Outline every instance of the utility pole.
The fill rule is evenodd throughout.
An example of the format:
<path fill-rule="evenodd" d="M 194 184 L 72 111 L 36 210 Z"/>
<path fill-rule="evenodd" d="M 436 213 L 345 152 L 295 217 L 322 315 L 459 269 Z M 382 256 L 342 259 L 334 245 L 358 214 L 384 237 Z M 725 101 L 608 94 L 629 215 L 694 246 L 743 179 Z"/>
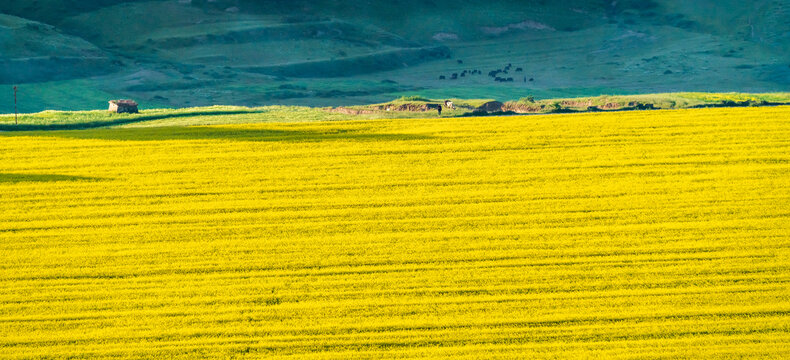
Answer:
<path fill-rule="evenodd" d="M 17 86 L 15 86 L 13 87 L 14 93 L 14 102 L 15 120 L 15 125 L 18 125 L 18 120 L 17 101 Z"/>

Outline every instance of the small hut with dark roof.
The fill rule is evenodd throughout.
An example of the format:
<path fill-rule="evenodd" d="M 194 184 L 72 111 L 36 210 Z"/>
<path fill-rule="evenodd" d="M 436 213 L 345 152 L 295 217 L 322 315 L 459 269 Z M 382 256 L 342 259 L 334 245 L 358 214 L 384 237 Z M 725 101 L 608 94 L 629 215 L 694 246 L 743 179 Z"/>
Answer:
<path fill-rule="evenodd" d="M 131 100 L 110 100 L 109 103 L 109 111 L 113 113 L 138 113 L 138 105 L 135 101 Z"/>

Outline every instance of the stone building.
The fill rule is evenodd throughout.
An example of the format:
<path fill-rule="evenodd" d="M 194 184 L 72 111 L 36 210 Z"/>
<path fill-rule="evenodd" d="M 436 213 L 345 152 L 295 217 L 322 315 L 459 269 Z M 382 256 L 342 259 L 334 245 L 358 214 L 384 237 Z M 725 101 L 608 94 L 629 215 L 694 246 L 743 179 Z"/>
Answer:
<path fill-rule="evenodd" d="M 131 100 L 110 100 L 109 103 L 109 111 L 113 113 L 138 113 L 138 105 L 135 101 Z"/>

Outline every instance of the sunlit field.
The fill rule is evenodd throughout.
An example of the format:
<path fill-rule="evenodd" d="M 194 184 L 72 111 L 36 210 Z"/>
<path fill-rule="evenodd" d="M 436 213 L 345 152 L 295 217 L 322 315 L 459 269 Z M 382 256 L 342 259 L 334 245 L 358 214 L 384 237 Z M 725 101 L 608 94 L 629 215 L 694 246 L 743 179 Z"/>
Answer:
<path fill-rule="evenodd" d="M 351 359 L 433 357 L 458 358 L 784 358 L 790 353 L 790 106 L 501 117 L 341 121 L 0 133 L 0 358 L 161 359 L 234 358 Z"/>

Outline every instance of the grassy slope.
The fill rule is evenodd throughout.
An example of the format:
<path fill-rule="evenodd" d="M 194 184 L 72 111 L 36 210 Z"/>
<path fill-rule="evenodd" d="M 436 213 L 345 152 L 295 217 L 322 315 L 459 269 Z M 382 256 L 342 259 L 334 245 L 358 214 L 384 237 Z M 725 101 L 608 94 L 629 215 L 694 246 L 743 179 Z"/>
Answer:
<path fill-rule="evenodd" d="M 69 112 L 53 111 L 22 115 L 18 118 L 19 124 L 15 125 L 13 115 L 0 115 L 0 131 L 79 129 L 120 126 L 132 127 L 149 126 L 182 126 L 251 123 L 332 121 L 350 119 L 421 118 L 439 117 L 434 111 L 422 112 L 376 111 L 354 115 L 338 112 L 332 112 L 330 108 L 319 108 L 288 106 L 271 106 L 254 108 L 234 106 L 215 106 L 191 108 L 142 110 L 140 114 L 112 114 L 102 110 Z M 735 93 L 674 93 L 666 94 L 586 97 L 582 98 L 548 99 L 530 101 L 526 98 L 506 103 L 506 110 L 512 110 L 520 105 L 540 108 L 529 112 L 542 113 L 572 111 L 586 111 L 589 106 L 604 106 L 611 103 L 625 108 L 632 107 L 630 103 L 649 104 L 658 109 L 681 109 L 694 107 L 775 104 L 790 104 L 790 93 L 749 94 Z M 419 106 L 425 104 L 442 104 L 444 100 L 423 98 L 418 96 L 410 96 L 379 104 L 346 107 L 355 110 L 377 109 L 408 104 Z M 447 117 L 466 115 L 492 99 L 451 99 L 456 106 L 456 110 L 444 109 L 442 116 Z"/>
<path fill-rule="evenodd" d="M 605 96 L 573 98 L 535 100 L 527 98 L 507 103 L 515 105 L 540 106 L 546 108 L 535 112 L 549 112 L 556 110 L 586 111 L 591 107 L 596 107 L 605 110 L 607 106 L 613 106 L 613 110 L 619 110 L 619 108 L 631 108 L 642 105 L 649 105 L 657 109 L 682 109 L 699 107 L 734 106 L 754 106 L 767 105 L 790 104 L 790 93 L 745 94 L 741 93 L 671 93 L 669 94 L 660 94 Z"/>
<path fill-rule="evenodd" d="M 43 0 L 34 5 L 18 1 L 0 5 L 0 10 L 51 22 L 65 33 L 84 37 L 112 55 L 122 65 L 73 85 L 107 96 L 86 97 L 48 83 L 23 83 L 22 89 L 37 89 L 25 104 L 30 112 L 51 108 L 50 97 L 64 97 L 68 100 L 56 103 L 57 110 L 84 110 L 111 98 L 133 98 L 150 107 L 180 107 L 225 104 L 256 106 L 272 104 L 331 106 L 377 103 L 410 93 L 435 98 L 493 98 L 503 101 L 532 95 L 541 98 L 686 91 L 729 91 L 752 92 L 787 91 L 790 80 L 790 40 L 787 22 L 790 6 L 774 0 L 716 2 L 711 0 L 687 2 L 673 0 L 647 1 L 470 1 L 342 2 L 333 0 L 300 2 L 252 1 L 193 2 L 192 7 L 173 1 L 138 1 L 134 2 Z M 467 69 L 496 70 L 511 62 L 526 70 L 513 76 L 535 78 L 533 82 L 496 83 L 485 75 L 440 81 L 438 77 Z M 393 44 L 394 38 L 426 45 L 444 45 L 452 49 L 453 59 L 421 59 Z M 458 40 L 435 41 L 436 33 L 454 34 Z M 0 96 L 0 112 L 12 111 L 6 96 Z M 508 28 L 502 34 L 486 34 L 484 29 Z M 312 25 L 334 19 L 332 27 L 316 28 Z M 69 73 L 74 67 L 60 64 L 57 74 Z M 544 30 L 522 26 L 525 22 L 548 26 Z M 321 76 L 349 74 L 340 81 Z M 290 31 L 259 32 L 277 26 Z M 239 13 L 223 11 L 230 6 L 240 6 Z M 398 84 L 383 84 L 382 80 L 395 80 Z M 276 78 L 283 73 L 294 78 Z M 265 71 L 263 75 L 245 70 Z"/>
<path fill-rule="evenodd" d="M 307 122 L 341 120 L 348 119 L 349 115 L 334 113 L 317 108 L 282 106 L 272 106 L 256 108 L 229 106 L 216 106 L 210 107 L 176 109 L 162 109 L 144 110 L 137 114 L 112 114 L 105 111 L 85 111 L 71 112 L 49 111 L 32 114 L 24 114 L 19 117 L 19 125 L 14 125 L 14 115 L 0 115 L 0 130 L 11 131 L 84 129 L 102 127 L 180 126 L 282 122 Z M 354 116 L 358 118 L 409 117 L 425 116 L 421 113 L 382 113 L 368 115 Z"/>
<path fill-rule="evenodd" d="M 109 54 L 81 38 L 64 34 L 58 29 L 49 25 L 0 13 L 0 84 L 8 84 L 31 83 L 54 80 L 80 78 L 112 71 Z M 5 104 L 0 104 L 2 110 Z M 37 106 L 43 105 L 43 101 Z"/>
<path fill-rule="evenodd" d="M 790 350 L 788 287 L 790 176 L 790 108 L 767 107 L 515 117 L 395 120 L 11 133 L 0 133 L 0 255 L 0 347 L 7 358 L 268 358 L 342 359 L 442 357 L 455 358 L 780 358 Z"/>

